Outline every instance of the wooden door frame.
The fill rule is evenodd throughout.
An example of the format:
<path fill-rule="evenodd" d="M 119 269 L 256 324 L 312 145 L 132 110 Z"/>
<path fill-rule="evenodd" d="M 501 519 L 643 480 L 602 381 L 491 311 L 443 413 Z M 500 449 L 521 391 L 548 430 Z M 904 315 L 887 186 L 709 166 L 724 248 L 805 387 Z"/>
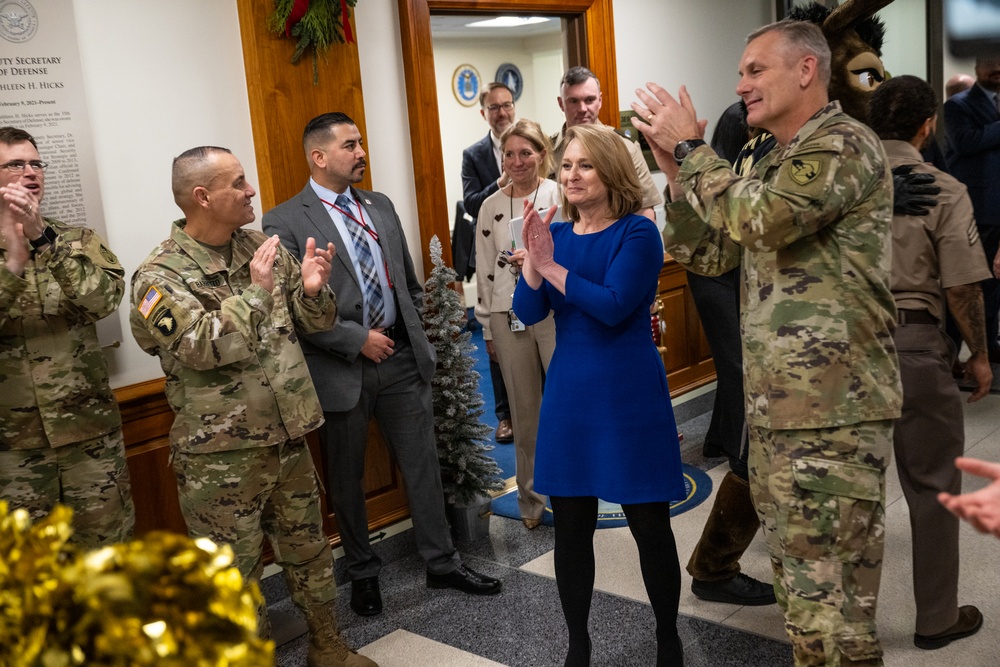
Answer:
<path fill-rule="evenodd" d="M 452 206 L 447 200 L 442 149 L 430 21 L 431 14 L 483 14 L 516 13 L 520 15 L 543 14 L 566 18 L 565 49 L 569 66 L 585 65 L 593 71 L 602 85 L 603 103 L 600 118 L 603 123 L 617 127 L 618 103 L 612 0 L 398 0 L 404 68 L 421 249 L 426 273 L 430 271 L 429 242 L 434 234 L 441 238 L 445 263 L 451 266 L 450 238 Z"/>

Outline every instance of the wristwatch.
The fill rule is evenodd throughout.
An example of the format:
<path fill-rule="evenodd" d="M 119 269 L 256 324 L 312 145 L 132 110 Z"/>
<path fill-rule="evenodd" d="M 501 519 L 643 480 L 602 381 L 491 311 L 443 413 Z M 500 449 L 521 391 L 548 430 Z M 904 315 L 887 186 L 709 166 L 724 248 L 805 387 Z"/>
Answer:
<path fill-rule="evenodd" d="M 677 143 L 673 152 L 674 159 L 679 166 L 689 154 L 698 147 L 707 144 L 703 139 L 690 139 L 688 140 L 684 140 Z"/>
<path fill-rule="evenodd" d="M 54 244 L 58 235 L 56 233 L 50 226 L 46 226 L 42 231 L 42 235 L 38 238 L 33 240 L 29 240 L 30 245 L 36 250 L 37 250 L 47 245 Z"/>

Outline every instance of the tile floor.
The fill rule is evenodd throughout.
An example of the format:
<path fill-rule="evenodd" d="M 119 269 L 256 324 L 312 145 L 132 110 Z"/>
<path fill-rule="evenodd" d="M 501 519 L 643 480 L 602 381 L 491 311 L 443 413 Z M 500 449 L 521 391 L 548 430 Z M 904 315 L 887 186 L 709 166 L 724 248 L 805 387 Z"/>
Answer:
<path fill-rule="evenodd" d="M 404 523 L 376 546 L 384 561 L 381 582 L 386 611 L 376 618 L 360 618 L 349 610 L 347 585 L 336 603 L 340 622 L 349 642 L 384 667 L 471 667 L 503 665 L 513 667 L 561 665 L 567 643 L 552 571 L 552 531 L 544 526 L 530 532 L 516 521 L 493 516 L 489 538 L 457 545 L 468 565 L 504 580 L 504 591 L 499 596 L 478 598 L 451 591 L 430 591 L 424 585 L 424 569 Z M 963 526 L 960 604 L 977 604 L 986 620 L 981 633 L 936 651 L 921 651 L 912 645 L 914 615 L 911 586 L 908 512 L 894 469 L 888 475 L 886 552 L 878 611 L 879 630 L 885 646 L 887 667 L 993 667 L 1000 664 L 1000 583 L 997 578 L 1000 542 Z M 653 622 L 639 573 L 636 549 L 627 528 L 599 529 L 595 539 L 598 567 L 591 621 L 594 666 L 654 665 Z M 792 665 L 778 607 L 739 607 L 699 601 L 690 593 L 685 572 L 679 622 L 688 667 L 761 666 Z M 288 599 L 279 577 L 268 577 L 264 586 L 284 644 L 278 648 L 278 664 L 284 667 L 305 665 L 305 628 Z M 1000 461 L 1000 396 L 992 395 L 965 409 L 968 454 Z M 706 418 L 703 413 L 711 393 L 675 407 L 685 435 L 684 460 L 706 468 L 716 484 L 728 469 L 721 460 L 699 458 Z M 682 565 L 687 562 L 712 503 L 712 499 L 672 520 Z M 770 574 L 762 541 L 758 537 L 742 560 L 744 571 L 759 579 Z M 966 478 L 966 490 L 983 485 L 978 479 Z"/>

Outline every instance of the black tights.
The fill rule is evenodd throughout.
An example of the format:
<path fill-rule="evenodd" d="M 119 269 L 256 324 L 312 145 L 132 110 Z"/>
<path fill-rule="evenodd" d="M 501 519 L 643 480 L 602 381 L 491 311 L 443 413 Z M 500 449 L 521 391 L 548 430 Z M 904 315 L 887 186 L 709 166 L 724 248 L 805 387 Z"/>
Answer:
<path fill-rule="evenodd" d="M 565 665 L 571 667 L 589 665 L 590 647 L 588 624 L 595 574 L 593 538 L 596 527 L 598 502 L 596 497 L 551 497 L 555 530 L 554 564 L 558 591 L 569 633 L 569 649 Z M 676 627 L 680 593 L 680 570 L 674 537 L 670 525 L 669 502 L 655 502 L 622 506 L 631 532 L 637 544 L 644 583 L 657 623 L 657 667 L 679 667 L 683 665 L 683 653 Z"/>

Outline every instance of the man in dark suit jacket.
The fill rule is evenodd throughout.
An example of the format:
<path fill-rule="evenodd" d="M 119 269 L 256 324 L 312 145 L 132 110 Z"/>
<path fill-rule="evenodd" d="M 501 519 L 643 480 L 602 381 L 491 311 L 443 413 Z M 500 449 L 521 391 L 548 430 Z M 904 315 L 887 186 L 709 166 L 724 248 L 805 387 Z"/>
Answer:
<path fill-rule="evenodd" d="M 404 477 L 418 551 L 426 562 L 428 588 L 454 588 L 474 595 L 499 593 L 501 582 L 465 568 L 453 546 L 446 519 L 435 437 L 430 383 L 436 368 L 436 357 L 421 325 L 422 294 L 399 220 L 391 201 L 382 194 L 352 188 L 364 175 L 366 163 L 361 136 L 354 122 L 343 113 L 326 113 L 307 123 L 302 140 L 311 169 L 311 179 L 301 193 L 263 215 L 263 229 L 278 236 L 289 251 L 301 258 L 308 236 L 320 243 L 332 242 L 337 247 L 329 282 L 338 299 L 336 326 L 327 332 L 303 335 L 303 350 L 324 411 L 325 423 L 321 434 L 331 504 L 337 516 L 344 548 L 348 576 L 352 583 L 351 608 L 360 615 L 375 615 L 383 610 L 378 581 L 381 561 L 370 546 L 363 482 L 368 425 L 373 415 Z"/>
<path fill-rule="evenodd" d="M 944 105 L 945 124 L 950 147 L 949 168 L 951 174 L 964 184 L 972 201 L 976 223 L 988 263 L 992 267 L 1000 242 L 1000 114 L 997 97 L 1000 90 L 1000 56 L 978 56 L 975 68 L 976 84 L 946 101 Z M 994 363 L 1000 362 L 1000 346 L 997 342 L 1000 304 L 1000 281 L 994 278 L 983 282 L 983 291 L 987 331 L 987 342 L 990 361 Z"/>
<path fill-rule="evenodd" d="M 463 151 L 462 162 L 463 201 L 466 212 L 475 220 L 485 199 L 510 183 L 508 175 L 500 171 L 500 136 L 516 120 L 512 92 L 504 83 L 494 82 L 486 85 L 480 95 L 480 112 L 490 127 L 490 132 L 482 139 Z M 487 349 L 490 361 L 490 373 L 495 402 L 495 412 L 498 422 L 495 437 L 498 443 L 513 443 L 512 421 L 507 391 L 499 364 L 491 341 L 487 341 Z M 473 244 L 466 254 L 472 257 L 472 267 L 475 263 L 473 234 Z"/>

